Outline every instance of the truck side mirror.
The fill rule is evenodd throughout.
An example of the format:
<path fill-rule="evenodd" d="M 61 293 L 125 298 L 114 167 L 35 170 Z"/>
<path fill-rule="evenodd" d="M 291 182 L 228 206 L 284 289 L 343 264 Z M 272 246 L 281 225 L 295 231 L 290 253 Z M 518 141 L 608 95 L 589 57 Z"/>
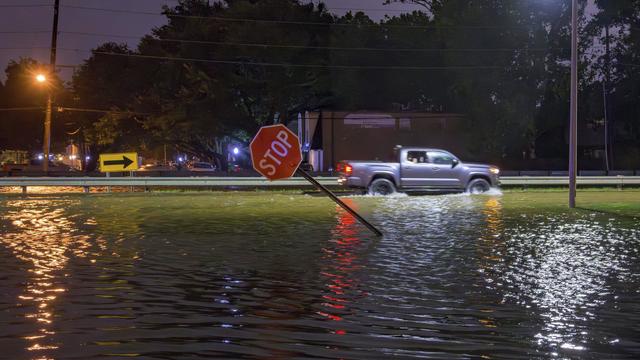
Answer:
<path fill-rule="evenodd" d="M 452 166 L 450 167 L 454 168 L 459 164 L 459 160 L 455 159 L 452 160 Z"/>

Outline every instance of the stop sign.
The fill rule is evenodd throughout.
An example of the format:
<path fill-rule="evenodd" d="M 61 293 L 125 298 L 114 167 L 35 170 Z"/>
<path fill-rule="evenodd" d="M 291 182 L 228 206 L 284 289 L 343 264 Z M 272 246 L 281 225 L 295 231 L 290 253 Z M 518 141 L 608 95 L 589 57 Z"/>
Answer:
<path fill-rule="evenodd" d="M 296 171 L 302 160 L 299 138 L 283 124 L 275 125 L 262 127 L 251 142 L 250 146 L 252 162 L 254 169 L 262 175 L 271 180 L 281 179 L 291 177 Z"/>

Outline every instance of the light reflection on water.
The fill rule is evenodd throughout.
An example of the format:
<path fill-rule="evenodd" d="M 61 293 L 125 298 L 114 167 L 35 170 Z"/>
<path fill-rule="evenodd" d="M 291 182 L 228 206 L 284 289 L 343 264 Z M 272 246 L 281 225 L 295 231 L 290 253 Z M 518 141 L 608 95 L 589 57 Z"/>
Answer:
<path fill-rule="evenodd" d="M 27 186 L 27 194 L 45 195 L 50 194 L 56 195 L 61 194 L 85 193 L 83 187 L 79 186 Z M 113 186 L 109 187 L 105 186 L 92 186 L 88 189 L 90 193 L 105 193 L 110 192 L 117 193 L 144 192 L 144 187 L 140 186 L 130 187 L 132 186 Z M 0 189 L 0 194 L 21 194 L 24 189 L 20 186 L 2 186 Z"/>
<path fill-rule="evenodd" d="M 279 358 L 312 357 L 363 359 L 388 358 L 461 358 L 602 357 L 633 358 L 640 354 L 640 339 L 639 235 L 636 222 L 609 215 L 545 210 L 535 212 L 514 208 L 501 196 L 357 197 L 344 199 L 382 227 L 386 237 L 378 239 L 325 198 L 263 194 L 64 196 L 0 199 L 0 261 L 3 265 L 0 286 L 7 290 L 0 298 L 0 347 L 9 358 L 52 359 L 101 357 L 200 358 L 221 357 Z"/>
<path fill-rule="evenodd" d="M 509 285 L 503 289 L 505 300 L 516 302 L 527 308 L 535 308 L 542 320 L 543 326 L 535 336 L 538 344 L 557 349 L 588 350 L 593 336 L 589 330 L 591 323 L 598 320 L 596 314 L 608 302 L 616 303 L 615 289 L 611 289 L 611 283 L 623 283 L 631 281 L 638 274 L 632 274 L 629 269 L 637 259 L 636 245 L 639 234 L 637 229 L 619 229 L 611 231 L 617 227 L 614 221 L 596 222 L 595 216 L 577 219 L 562 216 L 551 218 L 540 215 L 529 215 L 510 227 L 510 236 L 506 237 L 506 257 L 511 260 L 507 263 L 496 263 L 495 271 L 500 273 L 499 280 Z M 606 336 L 600 340 L 615 343 L 620 340 L 614 336 Z"/>
<path fill-rule="evenodd" d="M 47 355 L 41 356 L 46 351 L 58 349 L 59 345 L 53 338 L 56 314 L 54 305 L 58 298 L 64 295 L 66 289 L 61 278 L 68 276 L 62 272 L 71 256 L 82 258 L 87 256 L 86 250 L 89 246 L 90 236 L 85 234 L 76 234 L 75 223 L 65 216 L 64 208 L 69 202 L 58 202 L 53 207 L 49 200 L 12 200 L 6 204 L 2 217 L 5 224 L 10 223 L 12 232 L 3 232 L 0 242 L 7 249 L 11 251 L 16 258 L 26 263 L 26 279 L 22 282 L 23 288 L 18 290 L 19 294 L 16 300 L 16 307 L 20 308 L 20 312 L 30 324 L 32 329 L 18 335 L 26 341 L 26 350 L 32 353 L 31 357 L 35 359 L 47 359 Z"/>

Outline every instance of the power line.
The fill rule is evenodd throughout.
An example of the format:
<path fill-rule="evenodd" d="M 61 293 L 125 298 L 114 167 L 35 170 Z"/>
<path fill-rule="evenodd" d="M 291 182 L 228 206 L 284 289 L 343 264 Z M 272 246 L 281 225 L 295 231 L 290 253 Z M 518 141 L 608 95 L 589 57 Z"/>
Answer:
<path fill-rule="evenodd" d="M 69 111 L 84 112 L 103 113 L 107 113 L 121 115 L 151 115 L 148 113 L 137 112 L 129 111 L 120 111 L 116 110 L 98 109 L 85 108 L 65 107 L 58 107 L 58 112 Z"/>
<path fill-rule="evenodd" d="M 0 8 L 25 8 L 44 7 L 53 7 L 53 5 L 51 4 L 25 4 L 21 5 L 0 5 Z"/>
<path fill-rule="evenodd" d="M 483 69 L 487 70 L 492 69 L 505 69 L 505 67 L 499 66 L 441 66 L 437 67 L 423 66 L 376 66 L 354 65 L 333 65 L 311 64 L 275 63 L 267 62 L 239 61 L 190 58 L 174 57 L 134 54 L 126 54 L 111 52 L 92 51 L 96 54 L 152 59 L 174 61 L 213 63 L 222 64 L 245 65 L 259 66 L 280 67 L 309 68 L 321 68 L 351 70 L 456 70 Z"/>
<path fill-rule="evenodd" d="M 398 12 L 409 13 L 415 11 L 420 11 L 424 12 L 424 10 L 410 9 L 412 10 L 404 9 L 398 9 L 378 8 L 358 7 L 354 8 L 334 7 L 330 7 L 325 5 L 326 10 L 335 10 L 358 11 L 383 11 Z M 282 8 L 286 6 L 280 6 L 268 4 L 261 4 L 261 6 L 264 6 L 276 8 Z M 308 3 L 302 3 L 303 6 L 312 4 L 317 7 L 319 4 L 314 3 L 310 2 Z M 168 2 L 178 3 L 180 0 L 164 0 Z"/>
<path fill-rule="evenodd" d="M 50 47 L 0 47 L 0 50 L 50 50 Z M 85 50 L 81 49 L 67 48 L 57 48 L 57 50 L 70 51 L 85 51 Z M 86 51 L 90 51 L 91 50 L 87 50 Z"/>
<path fill-rule="evenodd" d="M 276 67 L 311 68 L 342 69 L 343 70 L 486 70 L 507 69 L 510 67 L 493 65 L 489 66 L 480 65 L 442 66 L 390 66 L 346 65 L 301 64 L 289 63 L 256 62 L 250 61 L 225 60 L 207 59 L 159 56 L 136 54 L 125 54 L 121 53 L 93 51 L 94 54 L 150 59 L 174 61 L 195 62 L 224 64 L 261 66 Z M 640 67 L 640 64 L 617 63 L 624 66 Z M 73 67 L 73 65 L 67 65 L 67 67 Z"/>
<path fill-rule="evenodd" d="M 261 19 L 238 18 L 215 16 L 207 16 L 185 15 L 166 13 L 161 13 L 141 11 L 91 7 L 68 5 L 63 5 L 64 8 L 87 10 L 120 13 L 125 13 L 145 15 L 185 18 L 202 19 L 235 22 L 273 23 L 281 24 L 300 25 L 347 27 L 372 27 L 395 28 L 433 29 L 453 28 L 456 29 L 493 29 L 516 28 L 526 29 L 526 26 L 508 26 L 486 25 L 411 25 L 389 24 L 381 24 L 377 23 L 371 24 L 360 24 L 304 21 Z"/>
<path fill-rule="evenodd" d="M 0 108 L 0 111 L 29 111 L 40 110 L 44 110 L 44 107 L 40 106 L 41 107 L 23 107 L 5 108 Z"/>
<path fill-rule="evenodd" d="M 28 34 L 45 33 L 50 33 L 50 31 L 47 31 L 44 30 L 40 31 L 0 31 L 0 34 Z"/>
<path fill-rule="evenodd" d="M 63 5 L 62 7 L 64 8 L 84 10 L 98 11 L 118 13 L 124 13 L 144 15 L 163 16 L 168 16 L 162 13 L 144 11 L 132 10 L 116 9 L 110 8 L 104 8 L 92 7 L 72 5 Z"/>
<path fill-rule="evenodd" d="M 57 112 L 71 111 L 80 112 L 105 113 L 120 115 L 151 115 L 148 113 L 137 112 L 129 111 L 122 111 L 106 109 L 77 108 L 73 107 L 56 107 Z M 24 107 L 4 108 L 0 108 L 0 112 L 19 111 L 33 111 L 40 110 L 44 111 L 46 109 L 41 106 L 37 107 Z"/>
<path fill-rule="evenodd" d="M 145 37 L 148 40 L 162 42 L 171 42 L 193 44 L 234 46 L 241 47 L 273 48 L 296 49 L 336 50 L 345 51 L 371 51 L 394 52 L 498 52 L 521 51 L 537 51 L 560 50 L 565 50 L 568 48 L 383 48 L 361 47 L 314 46 L 306 45 L 273 44 L 261 43 L 246 43 L 215 41 L 179 39 Z M 129 39 L 138 39 L 141 37 L 135 36 L 106 34 L 64 31 L 60 33 L 75 35 L 122 38 Z"/>

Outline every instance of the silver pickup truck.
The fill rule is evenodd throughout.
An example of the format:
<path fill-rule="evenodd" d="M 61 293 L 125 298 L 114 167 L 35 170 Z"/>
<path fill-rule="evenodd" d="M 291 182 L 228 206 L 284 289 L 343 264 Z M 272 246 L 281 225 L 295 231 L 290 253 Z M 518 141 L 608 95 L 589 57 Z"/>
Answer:
<path fill-rule="evenodd" d="M 340 174 L 338 182 L 344 186 L 366 190 L 369 194 L 386 195 L 399 191 L 404 192 L 421 191 L 456 192 L 467 191 L 471 193 L 483 193 L 499 185 L 499 168 L 490 165 L 461 162 L 456 156 L 444 150 L 425 148 L 403 148 L 399 147 L 395 149 L 399 157 L 399 162 L 359 161 L 341 161 L 336 168 Z"/>

